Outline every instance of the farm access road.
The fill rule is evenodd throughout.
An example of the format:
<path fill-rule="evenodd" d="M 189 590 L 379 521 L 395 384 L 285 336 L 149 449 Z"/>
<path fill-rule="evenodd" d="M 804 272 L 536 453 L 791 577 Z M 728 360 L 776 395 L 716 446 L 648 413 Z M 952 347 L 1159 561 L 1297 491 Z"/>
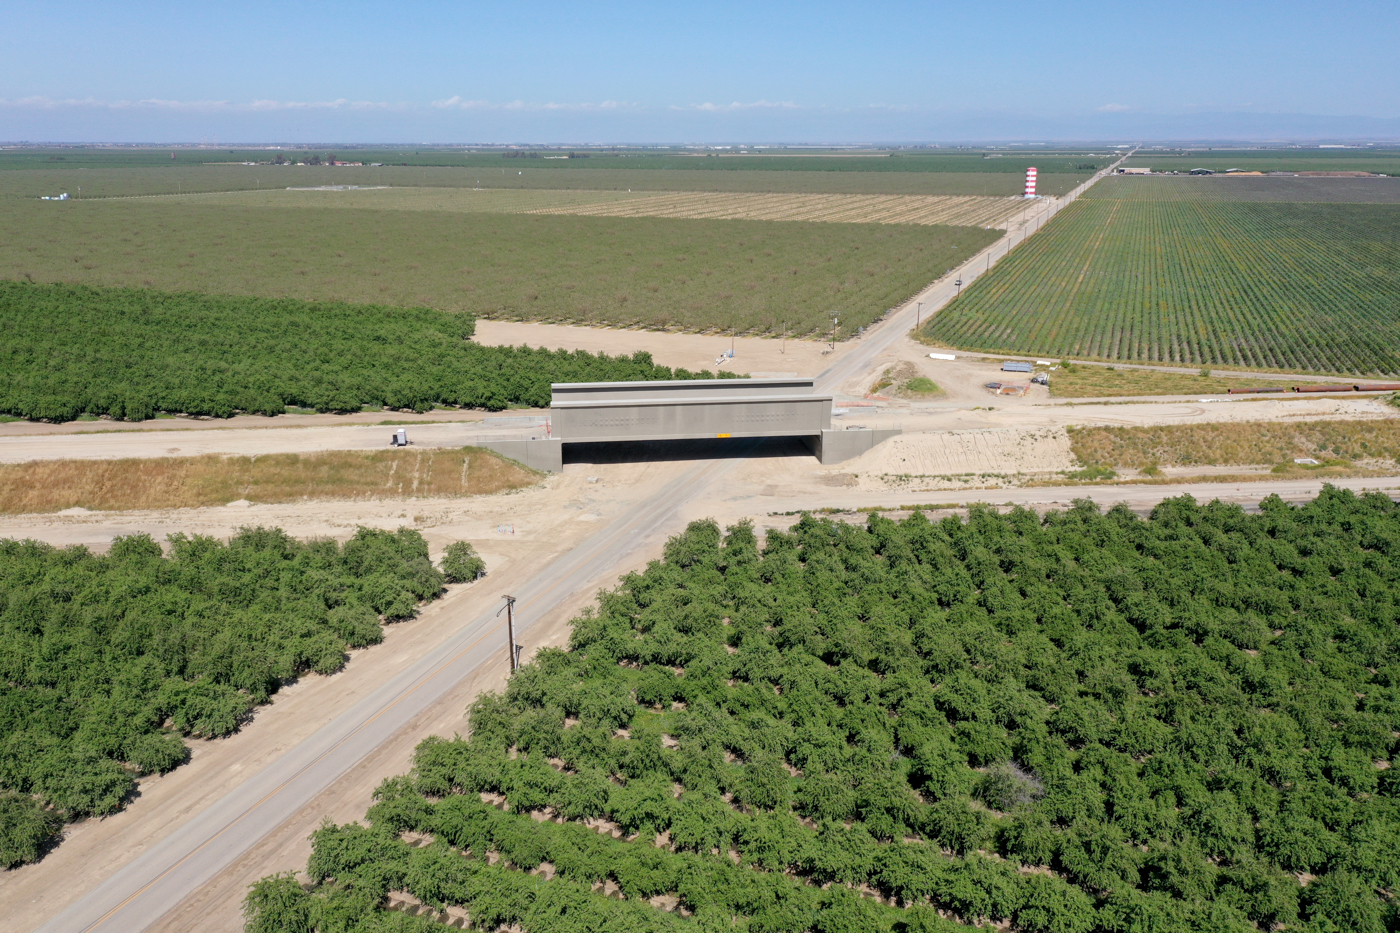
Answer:
<path fill-rule="evenodd" d="M 45 861 L 15 874 L 4 899 L 10 906 L 4 928 L 22 929 L 47 916 L 41 930 L 238 929 L 237 907 L 247 881 L 271 870 L 296 867 L 300 860 L 246 863 L 244 857 L 270 837 L 305 832 L 340 794 L 336 782 L 355 771 L 360 782 L 377 779 L 361 767 L 387 745 L 415 742 L 424 732 L 417 727 L 442 714 L 441 703 L 460 704 L 462 684 L 474 680 L 481 688 L 497 685 L 488 660 L 496 654 L 501 624 L 492 606 L 464 623 L 446 611 L 448 636 L 420 653 L 389 679 L 338 707 L 344 711 L 316 731 L 285 746 L 257 772 L 241 780 L 242 761 L 207 787 L 231 787 L 212 804 L 194 789 L 184 811 L 151 815 L 162 825 L 138 851 L 124 850 L 115 865 L 95 845 L 78 854 L 71 844 L 50 856 L 54 867 L 74 856 L 114 869 L 93 887 L 73 875 L 51 877 L 42 892 L 24 883 L 44 872 Z M 630 503 L 609 525 L 539 569 L 497 581 L 510 587 L 519 600 L 521 635 L 557 640 L 564 617 L 558 612 L 580 603 L 640 552 L 653 553 L 661 538 L 683 526 L 685 512 L 712 510 L 720 482 L 740 460 L 703 459 L 671 466 L 669 481 Z M 818 378 L 818 391 L 830 391 L 863 372 L 913 325 L 918 301 L 935 310 L 953 296 L 955 275 L 968 281 L 1011 248 L 1013 237 L 1007 237 L 929 288 L 869 332 Z M 1038 205 L 1042 216 L 1054 214 L 1059 203 Z M 358 794 L 357 815 L 368 801 Z M 38 895 L 23 903 L 21 892 Z"/>

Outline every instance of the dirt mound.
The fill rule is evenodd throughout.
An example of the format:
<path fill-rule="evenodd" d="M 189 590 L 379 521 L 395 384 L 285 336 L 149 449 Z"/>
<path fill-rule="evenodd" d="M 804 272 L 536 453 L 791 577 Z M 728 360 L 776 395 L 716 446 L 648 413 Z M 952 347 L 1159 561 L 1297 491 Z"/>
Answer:
<path fill-rule="evenodd" d="M 985 475 L 1039 474 L 1072 470 L 1078 467 L 1066 431 L 1058 428 L 1029 431 L 1011 429 L 934 432 L 902 435 L 885 442 L 858 458 L 842 464 L 842 472 L 858 475 L 862 488 L 887 488 L 890 478 L 945 478 Z"/>

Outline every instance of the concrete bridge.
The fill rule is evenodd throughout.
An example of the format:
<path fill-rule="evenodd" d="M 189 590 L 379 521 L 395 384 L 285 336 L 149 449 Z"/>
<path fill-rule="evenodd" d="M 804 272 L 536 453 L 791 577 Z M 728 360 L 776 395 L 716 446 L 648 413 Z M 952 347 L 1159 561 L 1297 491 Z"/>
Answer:
<path fill-rule="evenodd" d="M 559 472 L 562 468 L 564 444 L 580 444 L 789 437 L 799 437 L 823 464 L 837 463 L 859 455 L 887 438 L 900 433 L 899 429 L 832 429 L 831 422 L 833 397 L 816 394 L 813 378 L 773 378 L 553 384 L 548 434 L 525 439 L 483 441 L 482 445 L 542 471 Z"/>

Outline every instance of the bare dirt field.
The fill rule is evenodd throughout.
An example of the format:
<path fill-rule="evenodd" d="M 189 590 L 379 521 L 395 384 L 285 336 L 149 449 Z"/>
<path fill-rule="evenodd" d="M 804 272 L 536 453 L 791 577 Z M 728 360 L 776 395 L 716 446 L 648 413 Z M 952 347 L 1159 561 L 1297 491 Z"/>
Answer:
<path fill-rule="evenodd" d="M 839 342 L 834 353 L 828 353 L 829 343 L 788 338 L 731 337 L 727 334 L 671 333 L 647 330 L 620 330 L 598 327 L 478 320 L 474 340 L 485 345 L 521 345 L 626 355 L 641 351 L 649 352 L 656 363 L 674 368 L 714 370 L 721 356 L 734 349 L 735 355 L 722 361 L 723 367 L 730 372 L 750 374 L 775 373 L 814 376 L 852 346 L 850 341 Z"/>
<path fill-rule="evenodd" d="M 1011 429 L 938 432 L 902 435 L 855 459 L 842 464 L 841 473 L 852 474 L 866 481 L 861 488 L 879 484 L 884 477 L 947 475 L 969 478 L 994 475 L 1044 473 L 1073 470 L 1077 465 L 1064 429 L 1048 429 L 1034 431 Z"/>

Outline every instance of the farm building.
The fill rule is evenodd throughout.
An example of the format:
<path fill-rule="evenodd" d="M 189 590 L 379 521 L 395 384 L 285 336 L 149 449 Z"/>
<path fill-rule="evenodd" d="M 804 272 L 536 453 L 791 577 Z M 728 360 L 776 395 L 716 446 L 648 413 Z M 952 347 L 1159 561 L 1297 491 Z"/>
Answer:
<path fill-rule="evenodd" d="M 1129 175 L 1148 175 L 1152 173 L 1150 167 L 1122 167 L 1117 170 L 1118 174 Z"/>

